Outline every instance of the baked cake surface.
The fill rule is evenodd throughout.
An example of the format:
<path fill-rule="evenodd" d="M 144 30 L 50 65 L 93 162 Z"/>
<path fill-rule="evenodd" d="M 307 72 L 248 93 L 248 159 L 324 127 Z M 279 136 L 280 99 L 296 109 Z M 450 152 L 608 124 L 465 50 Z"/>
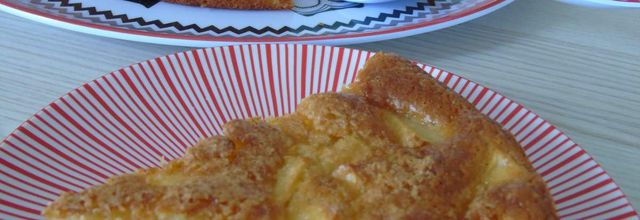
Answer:
<path fill-rule="evenodd" d="M 294 7 L 293 0 L 237 0 L 233 1 L 221 0 L 163 0 L 168 2 L 206 7 L 219 8 L 242 9 L 267 9 L 271 10 L 284 9 L 288 9 Z"/>
<path fill-rule="evenodd" d="M 378 53 L 360 71 L 355 82 L 342 92 L 313 95 L 303 100 L 295 112 L 287 116 L 262 120 L 237 120 L 226 123 L 223 136 L 207 138 L 188 150 L 185 156 L 160 167 L 112 178 L 105 184 L 75 193 L 66 193 L 48 206 L 44 213 L 47 219 L 360 219 L 557 219 L 553 202 L 541 178 L 534 171 L 514 138 L 464 100 L 408 61 L 394 55 Z"/>

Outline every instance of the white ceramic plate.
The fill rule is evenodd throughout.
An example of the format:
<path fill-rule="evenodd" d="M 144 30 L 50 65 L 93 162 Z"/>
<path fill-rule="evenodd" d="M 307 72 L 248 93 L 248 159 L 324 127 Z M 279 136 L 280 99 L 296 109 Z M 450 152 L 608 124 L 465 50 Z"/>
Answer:
<path fill-rule="evenodd" d="M 612 8 L 621 7 L 636 8 L 640 8 L 640 0 L 558 0 L 560 1 L 572 4 L 580 5 L 590 7 Z"/>
<path fill-rule="evenodd" d="M 148 8 L 138 3 L 122 0 L 0 0 L 0 9 L 21 16 L 52 25 L 77 31 L 109 37 L 153 43 L 194 46 L 209 46 L 261 42 L 302 42 L 318 44 L 343 44 L 368 42 L 408 36 L 444 28 L 479 17 L 511 3 L 514 0 L 436 0 L 435 6 L 427 4 L 425 0 L 403 0 L 374 4 L 365 4 L 335 0 L 295 0 L 296 7 L 292 10 L 268 11 L 215 9 L 180 5 L 160 2 Z"/>
<path fill-rule="evenodd" d="M 250 45 L 219 47 L 189 51 L 150 60 L 115 71 L 82 86 L 50 104 L 20 126 L 0 143 L 0 219 L 41 219 L 40 211 L 63 191 L 78 191 L 103 182 L 108 177 L 158 165 L 161 157 L 174 159 L 184 154 L 186 148 L 194 144 L 202 137 L 219 134 L 223 123 L 232 119 L 283 115 L 293 111 L 301 99 L 313 93 L 336 91 L 353 80 L 357 72 L 373 53 L 337 47 L 281 44 L 277 45 Z M 464 97 L 483 113 L 501 125 L 516 137 L 536 170 L 544 178 L 557 206 L 559 215 L 564 219 L 638 219 L 637 214 L 619 188 L 610 177 L 581 147 L 552 125 L 521 105 L 487 88 L 443 70 L 418 64 L 428 73 Z"/>

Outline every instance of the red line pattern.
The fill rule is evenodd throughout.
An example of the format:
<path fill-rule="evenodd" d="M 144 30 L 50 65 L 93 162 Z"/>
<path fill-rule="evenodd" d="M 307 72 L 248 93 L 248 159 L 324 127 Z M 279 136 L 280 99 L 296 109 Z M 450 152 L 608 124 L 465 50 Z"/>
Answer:
<path fill-rule="evenodd" d="M 73 91 L 46 107 L 22 125 L 0 143 L 0 218 L 41 219 L 39 213 L 47 203 L 66 190 L 79 190 L 102 182 L 108 177 L 159 164 L 161 157 L 172 159 L 184 154 L 184 149 L 196 143 L 201 138 L 221 133 L 221 125 L 232 119 L 277 116 L 293 111 L 299 100 L 313 93 L 338 90 L 353 81 L 357 72 L 373 54 L 367 51 L 311 45 L 243 45 L 196 50 L 154 59 L 108 74 Z M 422 64 L 417 64 L 429 74 L 457 92 L 516 137 L 535 168 L 548 184 L 562 219 L 638 219 L 637 213 L 611 178 L 585 151 L 555 127 L 520 105 L 485 87 L 445 71 Z"/>

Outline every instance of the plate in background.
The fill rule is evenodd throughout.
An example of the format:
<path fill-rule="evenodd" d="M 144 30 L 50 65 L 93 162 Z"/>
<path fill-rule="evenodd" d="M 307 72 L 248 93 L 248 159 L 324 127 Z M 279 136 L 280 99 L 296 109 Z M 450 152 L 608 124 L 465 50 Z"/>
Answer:
<path fill-rule="evenodd" d="M 0 143 L 0 218 L 39 219 L 39 214 L 46 204 L 65 190 L 78 191 L 102 182 L 109 177 L 161 164 L 161 158 L 174 159 L 184 154 L 186 148 L 195 144 L 201 137 L 219 134 L 223 123 L 232 119 L 277 116 L 292 112 L 302 98 L 311 94 L 328 91 L 335 91 L 354 80 L 355 75 L 373 53 L 361 50 L 324 46 L 282 44 L 229 46 L 194 50 L 157 58 L 130 66 L 108 74 L 84 85 L 53 102 L 21 125 Z M 487 88 L 448 72 L 429 66 L 418 64 L 428 73 L 468 100 L 479 110 L 515 136 L 535 169 L 542 176 L 550 190 L 562 219 L 638 219 L 637 214 L 621 190 L 604 170 L 582 148 L 554 126 L 521 105 Z"/>
<path fill-rule="evenodd" d="M 636 8 L 640 8 L 640 0 L 558 0 L 560 1 L 572 4 L 580 5 L 590 7 L 612 8 L 621 7 Z"/>
<path fill-rule="evenodd" d="M 512 2 L 514 0 L 436 0 L 434 5 L 430 5 L 424 0 L 404 0 L 375 4 L 365 4 L 335 0 L 295 0 L 296 6 L 293 10 L 267 11 L 215 9 L 189 6 L 160 2 L 148 8 L 138 3 L 120 0 L 0 0 L 0 9 L 17 15 L 48 24 L 81 32 L 122 39 L 153 43 L 192 46 L 208 46 L 262 42 L 302 42 L 318 44 L 349 44 L 383 40 L 419 34 L 455 25 L 489 13 Z"/>

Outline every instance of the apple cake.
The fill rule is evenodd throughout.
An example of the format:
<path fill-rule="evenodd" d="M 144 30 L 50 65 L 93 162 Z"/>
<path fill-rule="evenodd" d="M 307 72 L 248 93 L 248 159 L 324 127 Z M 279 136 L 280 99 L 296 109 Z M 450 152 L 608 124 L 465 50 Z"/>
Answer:
<path fill-rule="evenodd" d="M 533 169 L 514 137 L 478 111 L 464 99 L 408 61 L 395 55 L 379 53 L 369 60 L 357 76 L 357 80 L 341 92 L 318 94 L 305 98 L 294 113 L 278 118 L 229 121 L 224 127 L 223 135 L 204 139 L 187 151 L 185 156 L 158 167 L 110 178 L 106 183 L 82 191 L 64 193 L 42 212 L 47 219 L 414 219 L 557 219 L 554 204 L 542 179 Z"/>
<path fill-rule="evenodd" d="M 219 8 L 242 9 L 257 9 L 268 10 L 289 9 L 294 6 L 293 0 L 239 0 L 235 1 L 215 0 L 163 0 L 169 2 L 183 4 L 199 6 L 206 7 Z"/>

